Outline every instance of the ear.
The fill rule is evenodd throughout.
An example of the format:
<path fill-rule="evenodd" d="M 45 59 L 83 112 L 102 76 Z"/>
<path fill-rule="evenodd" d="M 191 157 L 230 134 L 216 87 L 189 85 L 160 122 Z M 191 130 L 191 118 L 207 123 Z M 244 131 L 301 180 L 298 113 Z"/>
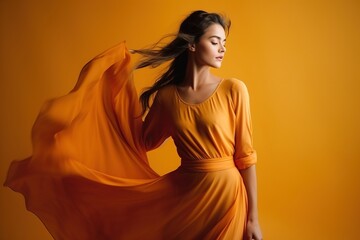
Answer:
<path fill-rule="evenodd" d="M 195 52 L 195 43 L 190 44 L 189 42 L 188 47 L 188 48 L 191 52 Z"/>

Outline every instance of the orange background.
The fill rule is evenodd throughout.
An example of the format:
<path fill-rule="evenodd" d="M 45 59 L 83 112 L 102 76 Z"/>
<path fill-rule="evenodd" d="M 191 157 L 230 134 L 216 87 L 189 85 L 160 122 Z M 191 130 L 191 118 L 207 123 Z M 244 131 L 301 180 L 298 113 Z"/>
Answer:
<path fill-rule="evenodd" d="M 293 239 L 354 239 L 360 235 L 359 225 L 360 221 L 360 126 L 360 2 L 353 0 L 293 0 L 256 1 L 250 0 L 217 1 L 209 0 L 187 1 L 164 0 L 140 1 L 63 1 L 59 2 L 42 0 L 22 1 L 1 0 L 0 5 L 1 54 L 0 77 L 1 145 L 0 180 L 4 180 L 10 160 L 24 158 L 31 154 L 30 129 L 43 102 L 47 99 L 65 94 L 73 87 L 81 67 L 92 57 L 122 40 L 126 40 L 129 48 L 141 48 L 157 40 L 166 33 L 175 32 L 181 20 L 191 11 L 198 9 L 226 13 L 233 22 L 227 44 L 228 51 L 222 68 L 215 73 L 224 77 L 236 77 L 245 81 L 250 91 L 254 130 L 254 143 L 259 155 L 258 171 L 260 219 L 265 240 Z M 45 239 L 52 239 L 39 220 L 32 214 L 26 211 L 22 196 L 2 187 L 0 191 L 0 239 Z M 158 150 L 149 153 L 152 166 L 162 174 L 175 168 L 179 162 L 170 139 Z M 157 71 L 141 70 L 135 73 L 136 83 L 139 89 L 150 84 Z"/>

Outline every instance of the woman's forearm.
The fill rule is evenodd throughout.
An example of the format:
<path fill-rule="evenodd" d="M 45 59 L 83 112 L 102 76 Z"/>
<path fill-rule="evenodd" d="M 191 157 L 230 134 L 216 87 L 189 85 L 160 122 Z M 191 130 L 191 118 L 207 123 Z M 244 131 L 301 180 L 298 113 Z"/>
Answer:
<path fill-rule="evenodd" d="M 257 184 L 256 169 L 254 164 L 250 167 L 242 170 L 240 170 L 241 177 L 242 176 L 247 193 L 248 199 L 248 220 L 253 221 L 258 221 L 258 217 L 257 196 Z"/>

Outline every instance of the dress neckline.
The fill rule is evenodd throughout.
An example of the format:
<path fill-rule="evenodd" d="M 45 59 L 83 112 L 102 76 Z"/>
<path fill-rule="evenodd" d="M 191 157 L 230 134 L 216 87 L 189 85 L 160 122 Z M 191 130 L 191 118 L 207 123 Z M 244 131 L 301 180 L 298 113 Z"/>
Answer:
<path fill-rule="evenodd" d="M 193 106 L 197 106 L 203 104 L 213 98 L 213 97 L 217 92 L 220 87 L 220 86 L 224 80 L 222 77 L 216 87 L 213 91 L 207 98 L 202 101 L 198 103 L 191 103 L 184 100 L 181 96 L 176 85 L 173 85 L 175 89 L 176 95 L 180 101 L 181 102 L 186 105 Z"/>

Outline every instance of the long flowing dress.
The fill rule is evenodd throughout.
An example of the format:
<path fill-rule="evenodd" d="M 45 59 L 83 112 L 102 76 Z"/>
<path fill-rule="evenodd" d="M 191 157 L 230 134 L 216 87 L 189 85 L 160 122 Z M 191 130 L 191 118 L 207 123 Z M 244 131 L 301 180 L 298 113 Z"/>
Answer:
<path fill-rule="evenodd" d="M 252 146 L 252 135 L 248 93 L 245 85 L 238 79 L 223 79 L 209 98 L 198 104 L 191 104 L 184 101 L 178 93 L 176 86 L 170 85 L 158 91 L 151 108 L 144 121 L 141 117 L 141 109 L 133 82 L 130 55 L 124 43 L 120 43 L 91 60 L 81 71 L 77 84 L 69 94 L 45 103 L 32 129 L 33 155 L 23 161 L 13 161 L 9 169 L 5 185 L 24 195 L 27 209 L 38 216 L 54 239 L 85 240 L 126 239 L 156 240 L 163 239 L 241 239 L 246 222 L 247 210 L 247 202 L 246 191 L 239 171 L 256 163 L 256 153 Z M 160 146 L 167 137 L 172 137 L 182 162 L 179 168 L 163 176 L 159 176 L 148 164 L 146 152 Z"/>

